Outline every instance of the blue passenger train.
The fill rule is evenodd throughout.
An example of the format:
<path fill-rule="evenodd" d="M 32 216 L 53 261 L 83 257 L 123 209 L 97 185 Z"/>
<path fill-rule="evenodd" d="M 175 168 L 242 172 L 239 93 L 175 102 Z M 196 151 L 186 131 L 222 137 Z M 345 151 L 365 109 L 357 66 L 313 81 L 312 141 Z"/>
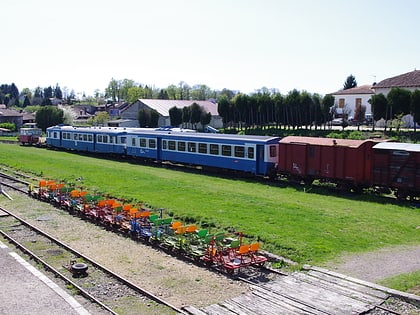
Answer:
<path fill-rule="evenodd" d="M 79 151 L 121 155 L 144 159 L 150 159 L 158 162 L 169 161 L 169 162 L 239 171 L 261 176 L 275 176 L 278 161 L 279 137 L 201 133 L 183 132 L 165 129 L 161 130 L 148 128 L 89 127 L 78 127 L 60 125 L 47 128 L 46 144 L 53 147 Z"/>

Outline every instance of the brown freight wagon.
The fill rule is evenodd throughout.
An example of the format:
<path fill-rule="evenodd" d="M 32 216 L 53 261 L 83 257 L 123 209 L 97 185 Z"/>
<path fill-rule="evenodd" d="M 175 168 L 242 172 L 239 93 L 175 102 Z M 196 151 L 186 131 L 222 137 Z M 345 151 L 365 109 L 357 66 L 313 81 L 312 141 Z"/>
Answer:
<path fill-rule="evenodd" d="M 358 190 L 362 188 L 370 186 L 372 162 L 371 159 L 373 145 L 377 143 L 371 140 L 355 140 L 324 138 L 289 136 L 282 139 L 279 144 L 279 155 L 278 170 L 280 174 L 292 180 L 303 181 L 307 184 L 311 183 L 315 180 L 335 183 L 345 188 Z"/>
<path fill-rule="evenodd" d="M 373 163 L 372 180 L 372 185 L 392 190 L 399 199 L 416 198 L 420 198 L 420 144 L 399 143 L 389 142 L 385 142 L 374 145 L 372 159 Z"/>

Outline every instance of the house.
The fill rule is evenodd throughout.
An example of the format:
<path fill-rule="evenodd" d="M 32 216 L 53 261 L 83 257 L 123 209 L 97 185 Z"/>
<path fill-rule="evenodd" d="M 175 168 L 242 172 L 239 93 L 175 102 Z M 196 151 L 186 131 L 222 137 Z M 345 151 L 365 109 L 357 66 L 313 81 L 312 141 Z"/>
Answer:
<path fill-rule="evenodd" d="M 372 88 L 375 92 L 375 94 L 382 94 L 386 96 L 392 88 L 401 88 L 406 89 L 412 92 L 413 91 L 420 88 L 420 70 L 414 70 L 414 71 L 406 73 L 383 80 L 378 83 L 373 85 Z"/>
<path fill-rule="evenodd" d="M 7 109 L 2 107 L 4 106 L 0 107 L 0 123 L 14 123 L 17 129 L 19 129 L 23 124 L 23 114 L 17 111 L 9 109 Z"/>
<path fill-rule="evenodd" d="M 370 98 L 375 93 L 371 85 L 363 85 L 352 88 L 338 91 L 330 94 L 335 98 L 335 105 L 337 113 L 344 115 L 348 117 L 355 117 L 356 112 L 359 110 L 365 111 L 365 115 L 371 115 L 371 106 L 369 102 Z"/>
<path fill-rule="evenodd" d="M 170 119 L 169 110 L 174 107 L 182 109 L 182 108 L 190 106 L 195 103 L 202 107 L 206 113 L 210 112 L 212 117 L 211 120 L 210 125 L 215 128 L 219 128 L 223 127 L 222 117 L 218 114 L 217 103 L 214 101 L 181 100 L 173 100 L 151 99 L 139 99 L 134 103 L 120 110 L 120 116 L 122 120 L 133 120 L 138 121 L 138 112 L 142 109 L 152 109 L 157 111 L 160 115 L 158 123 L 158 127 L 172 125 Z"/>

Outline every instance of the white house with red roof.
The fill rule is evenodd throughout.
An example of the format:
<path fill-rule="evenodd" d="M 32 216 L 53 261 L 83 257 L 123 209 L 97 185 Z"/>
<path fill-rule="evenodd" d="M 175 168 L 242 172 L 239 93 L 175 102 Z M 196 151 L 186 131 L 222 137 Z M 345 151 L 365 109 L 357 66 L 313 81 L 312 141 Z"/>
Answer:
<path fill-rule="evenodd" d="M 374 94 L 374 90 L 372 90 L 371 85 L 363 85 L 352 88 L 338 91 L 330 94 L 335 98 L 335 106 L 338 112 L 340 113 L 344 112 L 348 117 L 354 117 L 357 110 L 363 108 L 365 113 L 366 114 L 371 115 L 371 106 L 369 102 L 368 102 L 373 94 Z"/>

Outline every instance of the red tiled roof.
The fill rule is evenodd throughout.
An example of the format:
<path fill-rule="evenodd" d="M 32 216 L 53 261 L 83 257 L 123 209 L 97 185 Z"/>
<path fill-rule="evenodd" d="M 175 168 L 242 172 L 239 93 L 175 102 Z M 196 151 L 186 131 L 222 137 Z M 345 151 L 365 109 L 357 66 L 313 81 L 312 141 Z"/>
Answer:
<path fill-rule="evenodd" d="M 361 85 L 363 86 L 359 86 L 352 88 L 338 91 L 330 94 L 334 95 L 345 95 L 364 94 L 374 94 L 374 92 L 371 85 Z"/>
<path fill-rule="evenodd" d="M 377 84 L 372 87 L 373 89 L 380 88 L 389 88 L 398 87 L 402 88 L 407 87 L 419 87 L 420 89 L 420 70 L 414 70 L 414 71 L 386 79 L 381 81 Z"/>

